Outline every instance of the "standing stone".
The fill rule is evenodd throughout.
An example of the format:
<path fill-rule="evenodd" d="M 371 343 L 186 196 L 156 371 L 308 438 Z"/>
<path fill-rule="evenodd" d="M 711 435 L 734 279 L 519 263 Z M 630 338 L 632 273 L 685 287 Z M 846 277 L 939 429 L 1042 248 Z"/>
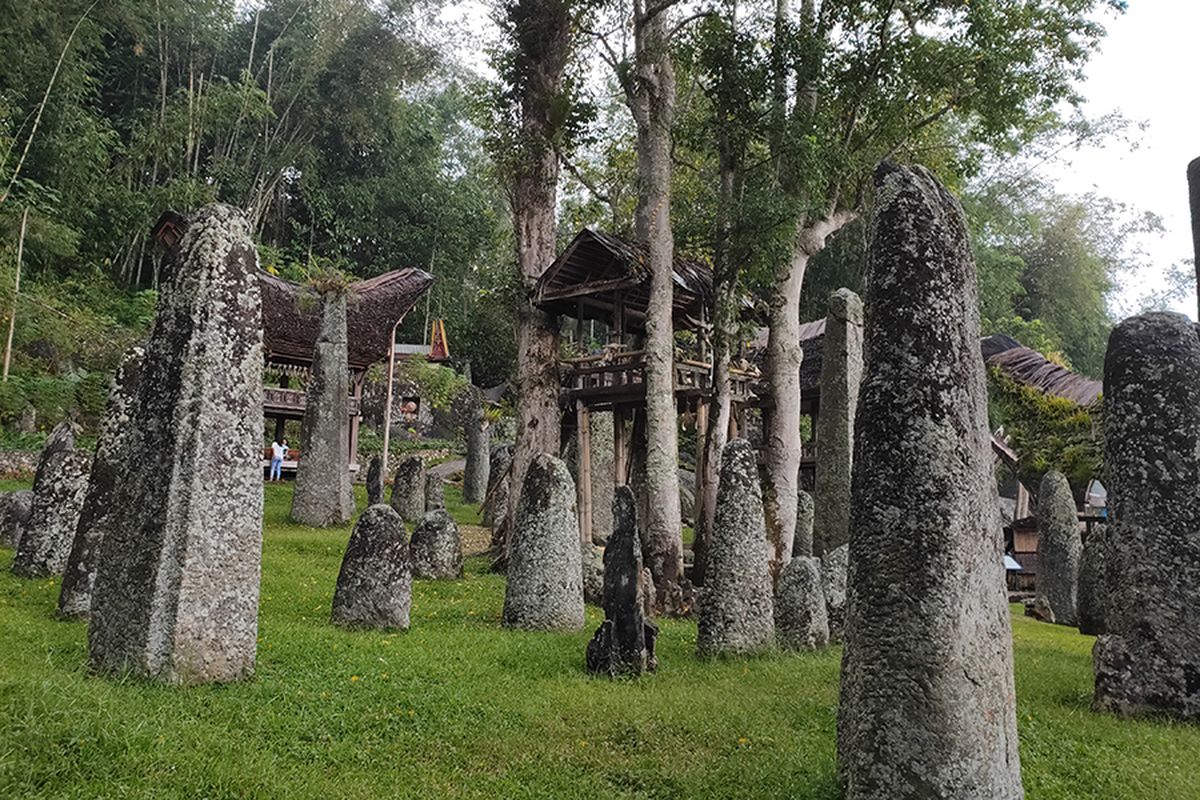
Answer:
<path fill-rule="evenodd" d="M 444 482 L 441 475 L 432 471 L 426 472 L 425 483 L 425 507 L 427 511 L 439 509 L 445 509 Z"/>
<path fill-rule="evenodd" d="M 175 684 L 226 681 L 249 677 L 255 664 L 262 539 L 263 497 L 261 466 L 263 363 L 261 303 L 256 252 L 249 225 L 240 210 L 216 203 L 200 210 L 186 231 L 179 252 L 162 283 L 154 321 L 131 413 L 125 468 L 112 496 L 113 514 L 100 546 L 88 634 L 91 667 L 105 673 L 131 672 Z"/>
<path fill-rule="evenodd" d="M 502 523 L 507 512 L 508 500 L 510 488 L 510 470 L 513 452 L 513 445 L 506 444 L 492 447 L 489 470 L 489 484 L 486 499 L 483 506 L 482 521 L 483 525 L 492 528 L 493 534 L 502 527 Z"/>
<path fill-rule="evenodd" d="M 415 529 L 409 547 L 413 573 L 415 577 L 425 579 L 457 579 L 463 576 L 463 557 L 460 533 L 457 525 L 443 507 L 427 512 Z"/>
<path fill-rule="evenodd" d="M 589 673 L 613 675 L 639 675 L 658 666 L 653 652 L 658 627 L 644 617 L 641 547 L 637 530 L 635 498 L 628 486 L 615 489 L 611 516 L 613 527 L 604 555 L 604 568 L 602 604 L 605 611 L 605 619 L 587 646 L 586 667 Z"/>
<path fill-rule="evenodd" d="M 65 570 L 86 492 L 91 458 L 88 452 L 57 448 L 43 454 L 35 476 L 30 514 L 13 560 L 12 571 L 16 576 L 28 578 L 62 575 Z"/>
<path fill-rule="evenodd" d="M 376 455 L 371 458 L 366 475 L 367 507 L 382 504 L 384 495 L 383 474 L 383 461 L 381 455 Z"/>
<path fill-rule="evenodd" d="M 1040 483 L 1037 511 L 1038 545 L 1038 564 L 1036 576 L 1036 601 L 1044 605 L 1048 612 L 1049 622 L 1073 626 L 1077 625 L 1077 588 L 1082 545 L 1075 501 L 1067 478 L 1060 472 L 1048 471 Z"/>
<path fill-rule="evenodd" d="M 815 552 L 818 556 L 847 542 L 849 538 L 850 498 L 855 412 L 863 368 L 863 303 L 850 289 L 841 288 L 830 295 L 823 342 L 820 409 L 816 423 L 817 460 L 815 480 L 813 536 Z"/>
<path fill-rule="evenodd" d="M 604 549 L 589 542 L 581 542 L 582 571 L 582 583 L 585 603 L 593 605 L 603 605 L 604 565 Z"/>
<path fill-rule="evenodd" d="M 849 565 L 849 544 L 844 544 L 822 555 L 820 569 L 826 604 L 830 641 L 840 641 L 844 633 L 847 596 L 847 584 Z"/>
<path fill-rule="evenodd" d="M 420 456 L 409 456 L 401 461 L 394 475 L 390 504 L 407 524 L 419 524 L 425 512 L 426 469 Z"/>
<path fill-rule="evenodd" d="M 300 524 L 316 527 L 328 527 L 347 523 L 355 510 L 349 467 L 349 374 L 346 323 L 347 317 L 347 293 L 342 290 L 329 290 L 322 295 L 321 325 L 313 353 L 313 359 L 306 394 L 306 402 L 301 437 L 301 454 L 296 474 L 291 510 L 291 518 Z"/>
<path fill-rule="evenodd" d="M 463 481 L 463 499 L 465 503 L 477 504 L 484 501 L 489 483 L 490 455 L 490 433 L 481 396 L 476 388 L 470 387 L 473 395 L 469 418 L 466 424 L 466 443 L 467 447 Z"/>
<path fill-rule="evenodd" d="M 335 624 L 353 628 L 404 629 L 409 628 L 413 576 L 411 568 L 409 546 L 406 540 L 404 524 L 399 515 L 387 505 L 378 504 L 368 507 L 356 522 L 345 552 L 337 581 L 333 602 L 331 620 Z"/>
<path fill-rule="evenodd" d="M 961 205 L 926 169 L 884 163 L 875 171 L 876 211 L 868 283 L 871 311 L 865 328 L 865 372 L 856 419 L 849 560 L 848 601 L 838 721 L 838 762 L 847 800 L 909 798 L 982 798 L 1008 800 L 1023 797 L 1015 714 L 1010 619 L 1004 582 L 1003 543 L 987 424 L 985 371 L 979 348 L 980 330 L 976 273 Z"/>
<path fill-rule="evenodd" d="M 1105 359 L 1104 390 L 1105 449 L 1110 505 L 1115 521 L 1108 545 L 1106 630 L 1094 647 L 1095 708 L 1116 713 L 1162 715 L 1184 721 L 1200 721 L 1200 343 L 1195 325 L 1179 314 L 1151 313 L 1124 320 L 1111 334 Z"/>
<path fill-rule="evenodd" d="M 825 647 L 829 641 L 829 630 L 826 604 L 820 569 L 820 560 L 810 556 L 794 556 L 781 571 L 776 589 L 774 610 L 775 616 L 776 639 L 781 648 L 789 650 L 811 650 Z"/>
<path fill-rule="evenodd" d="M 512 537 L 503 614 L 503 626 L 529 630 L 578 630 L 584 626 L 581 554 L 575 488 L 566 465 L 555 457 L 542 453 L 536 455 L 528 468 L 520 491 Z"/>
<path fill-rule="evenodd" d="M 86 493 L 79 517 L 58 600 L 58 616 L 68 619 L 83 619 L 89 615 L 100 545 L 115 516 L 114 498 L 117 482 L 121 480 L 127 463 L 127 448 L 132 434 L 131 413 L 145 353 L 142 347 L 133 347 L 125 354 L 115 373 L 91 466 Z"/>
<path fill-rule="evenodd" d="M 813 539 L 815 508 L 812 495 L 802 489 L 797 492 L 797 513 L 796 532 L 792 556 L 811 554 L 814 546 Z"/>
<path fill-rule="evenodd" d="M 1095 524 L 1083 545 L 1083 550 L 1080 562 L 1077 596 L 1077 614 L 1080 633 L 1096 636 L 1105 632 L 1105 619 L 1108 595 L 1107 586 L 1108 554 L 1110 547 L 1110 524 Z"/>
<path fill-rule="evenodd" d="M 772 581 L 769 569 L 769 553 L 755 449 L 747 440 L 734 439 L 722 448 L 713 532 L 711 536 L 705 587 L 699 613 L 697 651 L 700 657 L 751 653 L 772 647 L 774 640 L 774 616 Z"/>
<path fill-rule="evenodd" d="M 16 549 L 27 525 L 32 510 L 33 492 L 29 490 L 19 490 L 0 494 L 0 546 Z"/>
<path fill-rule="evenodd" d="M 613 528 L 615 478 L 614 421 L 611 411 L 600 412 L 594 411 L 589 413 L 590 429 L 592 517 L 591 538 L 596 545 L 605 545 Z"/>

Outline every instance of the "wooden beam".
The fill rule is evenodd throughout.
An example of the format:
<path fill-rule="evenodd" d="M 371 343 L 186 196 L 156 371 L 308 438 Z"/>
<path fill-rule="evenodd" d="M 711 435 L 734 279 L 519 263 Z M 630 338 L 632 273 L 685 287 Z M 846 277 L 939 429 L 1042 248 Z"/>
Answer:
<path fill-rule="evenodd" d="M 582 543 L 590 544 L 592 540 L 592 512 L 590 426 L 590 414 L 583 402 L 576 402 L 577 452 L 577 492 L 580 538 Z"/>

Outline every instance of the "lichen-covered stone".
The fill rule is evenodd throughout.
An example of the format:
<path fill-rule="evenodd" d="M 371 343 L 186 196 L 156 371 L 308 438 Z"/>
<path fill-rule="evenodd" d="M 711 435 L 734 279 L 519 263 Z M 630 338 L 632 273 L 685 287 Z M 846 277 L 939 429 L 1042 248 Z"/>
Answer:
<path fill-rule="evenodd" d="M 347 546 L 337 580 L 331 618 L 334 624 L 354 628 L 396 629 L 403 630 L 409 628 L 413 575 L 403 519 L 388 505 L 378 504 L 367 508 L 356 522 Z"/>
<path fill-rule="evenodd" d="M 1070 485 L 1065 476 L 1058 471 L 1048 471 L 1040 483 L 1037 509 L 1038 547 L 1038 566 L 1036 576 L 1036 597 L 1044 606 L 1048 613 L 1047 621 L 1063 625 L 1075 626 L 1077 622 L 1077 588 L 1082 545 L 1076 507 Z"/>
<path fill-rule="evenodd" d="M 827 619 L 831 641 L 841 641 L 844 632 L 847 596 L 847 584 L 849 565 L 849 545 L 845 544 L 825 553 L 821 557 L 821 576 L 826 601 Z"/>
<path fill-rule="evenodd" d="M 87 489 L 91 457 L 87 452 L 56 447 L 48 453 L 43 453 L 35 476 L 30 514 L 12 562 L 12 574 L 27 578 L 62 575 L 65 570 Z"/>
<path fill-rule="evenodd" d="M 91 465 L 86 493 L 79 517 L 58 600 L 58 615 L 65 619 L 85 619 L 89 613 L 100 545 L 115 516 L 114 493 L 125 469 L 128 456 L 126 452 L 132 433 L 131 415 L 145 352 L 142 347 L 133 347 L 125 354 L 114 376 Z"/>
<path fill-rule="evenodd" d="M 784 650 L 812 650 L 826 646 L 830 640 L 826 604 L 820 569 L 820 559 L 808 556 L 795 556 L 782 569 L 776 586 L 774 611 L 777 643 Z"/>
<path fill-rule="evenodd" d="M 846 543 L 849 535 L 850 497 L 855 412 L 862 375 L 863 305 L 859 297 L 849 289 L 841 288 L 830 295 L 823 339 L 820 412 L 816 421 L 817 458 L 814 493 L 813 552 L 819 556 Z"/>
<path fill-rule="evenodd" d="M 473 399 L 470 416 L 466 424 L 467 447 L 463 479 L 463 502 L 468 503 L 480 503 L 484 501 L 489 483 L 490 459 L 490 429 L 484 411 L 482 399 L 474 389 L 476 395 Z"/>
<path fill-rule="evenodd" d="M 482 524 L 493 529 L 493 533 L 500 528 L 507 511 L 510 486 L 510 470 L 513 454 L 513 447 L 510 443 L 492 447 L 489 470 L 489 483 L 486 497 L 482 510 Z"/>
<path fill-rule="evenodd" d="M 1107 578 L 1110 524 L 1098 524 L 1093 526 L 1088 538 L 1084 543 L 1080 563 L 1077 596 L 1077 613 L 1079 630 L 1083 634 L 1096 636 L 1105 632 L 1105 619 L 1108 597 Z"/>
<path fill-rule="evenodd" d="M 612 412 L 594 412 L 589 413 L 590 425 L 592 523 L 590 540 L 597 545 L 605 545 L 613 529 L 613 502 L 615 487 L 615 468 L 614 421 Z"/>
<path fill-rule="evenodd" d="M 427 512 L 414 530 L 410 544 L 410 558 L 414 576 L 423 579 L 461 579 L 463 572 L 463 557 L 460 533 L 457 525 L 444 508 L 437 508 Z"/>
<path fill-rule="evenodd" d="M 108 674 L 128 671 L 166 682 L 189 683 L 236 680 L 251 675 L 255 664 L 262 541 L 263 494 L 261 468 L 263 365 L 261 297 L 256 269 L 257 256 L 249 225 L 241 211 L 222 204 L 201 208 L 189 226 L 161 284 L 156 313 L 131 413 L 127 464 L 113 494 L 113 516 L 100 546 L 88 634 L 91 668 Z"/>
<path fill-rule="evenodd" d="M 425 505 L 426 511 L 430 511 L 438 509 L 445 509 L 444 482 L 441 475 L 432 471 L 426 472 L 425 485 Z"/>
<path fill-rule="evenodd" d="M 521 488 L 513 528 L 503 614 L 503 626 L 529 630 L 578 630 L 584 625 L 584 606 L 582 584 L 582 563 L 574 484 L 565 464 L 555 457 L 540 452 L 531 462 Z"/>
<path fill-rule="evenodd" d="M 381 455 L 375 455 L 370 460 L 365 481 L 368 503 L 368 507 L 382 503 L 384 498 L 383 461 Z"/>
<path fill-rule="evenodd" d="M 424 516 L 425 509 L 426 470 L 422 459 L 418 456 L 409 456 L 401 461 L 394 474 L 390 504 L 407 524 L 417 525 Z"/>
<path fill-rule="evenodd" d="M 640 540 L 637 529 L 635 497 L 628 486 L 615 488 L 611 512 L 613 527 L 604 555 L 602 587 L 602 602 L 606 618 L 589 643 L 586 654 L 586 666 L 589 673 L 615 675 L 638 675 L 657 666 L 654 650 L 657 627 L 644 617 L 645 589 L 642 583 L 642 564 Z"/>
<path fill-rule="evenodd" d="M 29 490 L 19 490 L 0 494 L 0 546 L 16 549 L 24 532 L 32 510 L 33 492 Z"/>
<path fill-rule="evenodd" d="M 803 490 L 799 490 L 797 494 L 797 514 L 796 531 L 793 548 L 793 556 L 810 554 L 813 552 L 814 518 L 815 513 L 813 496 Z"/>
<path fill-rule="evenodd" d="M 1105 631 L 1094 647 L 1095 708 L 1116 713 L 1162 715 L 1185 721 L 1200 721 L 1200 343 L 1195 325 L 1179 314 L 1153 313 L 1127 318 L 1110 335 L 1104 370 L 1105 461 L 1108 472 L 1109 507 L 1115 520 L 1108 543 L 1107 560 Z"/>
<path fill-rule="evenodd" d="M 751 653 L 772 647 L 774 643 L 774 614 L 772 580 L 769 569 L 769 553 L 755 450 L 749 442 L 736 438 L 722 448 L 715 515 L 698 623 L 697 653 L 702 657 Z"/>
<path fill-rule="evenodd" d="M 346 523 L 355 511 L 349 468 L 349 376 L 347 330 L 347 295 L 345 291 L 330 290 L 321 299 L 321 323 L 313 353 L 301 437 L 301 453 L 297 469 L 291 508 L 291 518 L 300 524 L 316 527 L 328 527 Z"/>
<path fill-rule="evenodd" d="M 603 600 L 603 592 L 605 568 L 604 564 L 605 550 L 589 542 L 581 543 L 582 572 L 582 581 L 585 603 L 593 605 L 601 605 Z"/>
<path fill-rule="evenodd" d="M 838 727 L 838 762 L 847 800 L 910 798 L 980 798 L 1012 800 L 1023 797 L 1016 725 L 1010 625 L 1002 562 L 1003 543 L 990 448 L 985 372 L 979 348 L 980 331 L 977 281 L 962 208 L 926 169 L 883 164 L 876 171 L 876 207 L 868 284 L 870 309 L 864 333 L 866 370 L 856 415 L 847 608 Z"/>

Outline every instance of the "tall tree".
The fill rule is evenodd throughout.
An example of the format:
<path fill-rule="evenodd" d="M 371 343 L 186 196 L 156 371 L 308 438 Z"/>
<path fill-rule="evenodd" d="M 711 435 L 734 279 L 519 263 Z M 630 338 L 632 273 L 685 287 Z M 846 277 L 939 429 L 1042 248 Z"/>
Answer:
<path fill-rule="evenodd" d="M 1123 8 L 1121 0 L 995 0 L 861 3 L 848 0 L 803 0 L 794 12 L 787 0 L 776 0 L 771 53 L 773 102 L 770 137 L 779 190 L 791 201 L 789 253 L 776 266 L 769 306 L 770 328 L 766 371 L 772 399 L 766 442 L 768 527 L 780 562 L 788 559 L 794 535 L 797 476 L 801 452 L 799 428 L 799 298 L 808 264 L 838 230 L 857 217 L 866 199 L 867 178 L 876 163 L 887 157 L 911 157 L 949 121 L 965 127 L 967 141 L 1004 145 L 1053 114 L 1056 103 L 1079 101 L 1072 85 L 1082 77 L 1081 68 L 1104 32 L 1092 15 L 1100 7 Z"/>
<path fill-rule="evenodd" d="M 523 292 L 519 305 L 517 332 L 517 432 L 512 464 L 509 520 L 515 519 L 515 508 L 524 474 L 536 453 L 558 454 L 560 445 L 557 358 L 557 331 L 549 318 L 530 301 L 535 283 L 555 257 L 555 216 L 559 167 L 558 150 L 568 136 L 571 123 L 569 89 L 564 82 L 573 44 L 575 3 L 570 0 L 511 0 L 503 4 L 501 22 L 508 46 L 498 64 L 503 86 L 497 107 L 500 112 L 496 149 L 506 175 L 513 218 L 518 272 Z"/>

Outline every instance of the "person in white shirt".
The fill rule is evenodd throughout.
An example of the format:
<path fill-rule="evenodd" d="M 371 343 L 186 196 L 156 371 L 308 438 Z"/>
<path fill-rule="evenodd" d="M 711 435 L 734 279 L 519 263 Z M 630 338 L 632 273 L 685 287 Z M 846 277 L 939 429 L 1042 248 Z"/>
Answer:
<path fill-rule="evenodd" d="M 287 444 L 285 438 L 282 443 L 276 440 L 272 444 L 272 455 L 270 467 L 269 480 L 273 481 L 277 481 L 281 479 L 281 473 L 282 463 L 287 453 Z"/>

